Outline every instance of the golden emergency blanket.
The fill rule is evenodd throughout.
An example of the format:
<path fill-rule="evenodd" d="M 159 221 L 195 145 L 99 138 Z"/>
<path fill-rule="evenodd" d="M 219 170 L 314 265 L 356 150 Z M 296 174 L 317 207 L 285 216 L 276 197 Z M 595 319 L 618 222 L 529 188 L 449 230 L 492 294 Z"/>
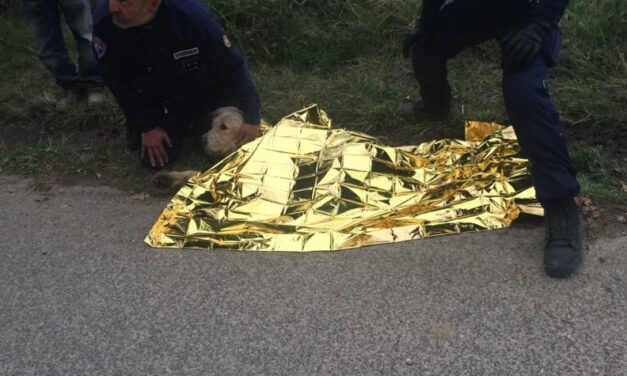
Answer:
<path fill-rule="evenodd" d="M 390 147 L 365 134 L 333 128 L 325 112 L 313 105 L 284 118 L 261 138 L 246 145 L 207 171 L 195 177 L 179 191 L 163 212 L 145 240 L 150 246 L 167 248 L 236 249 L 251 251 L 330 251 L 444 235 L 508 227 L 521 211 L 542 215 L 542 208 L 537 204 L 526 160 L 518 156 L 519 149 L 513 129 L 490 123 L 469 122 L 466 126 L 466 140 L 440 140 L 416 146 Z"/>

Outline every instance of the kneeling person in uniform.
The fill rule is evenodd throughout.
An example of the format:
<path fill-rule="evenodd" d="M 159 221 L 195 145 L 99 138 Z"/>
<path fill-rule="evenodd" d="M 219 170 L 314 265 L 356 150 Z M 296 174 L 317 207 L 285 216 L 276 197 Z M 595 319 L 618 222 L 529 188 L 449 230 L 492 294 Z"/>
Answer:
<path fill-rule="evenodd" d="M 579 193 L 579 185 L 570 162 L 561 122 L 550 96 L 545 79 L 549 68 L 556 63 L 560 51 L 562 39 L 558 24 L 570 0 L 455 0 L 443 7 L 445 0 L 423 0 L 422 14 L 415 29 L 407 35 L 404 45 L 404 55 L 411 55 L 416 78 L 420 86 L 421 102 L 406 102 L 399 107 L 398 112 L 402 117 L 440 119 L 446 117 L 450 109 L 451 89 L 447 77 L 447 60 L 452 59 L 464 49 L 492 39 L 497 39 L 502 51 L 502 87 L 507 111 L 515 129 L 523 152 L 530 160 L 537 197 L 545 209 L 547 233 L 544 260 L 546 273 L 554 277 L 565 277 L 574 272 L 582 262 L 583 235 L 582 222 L 574 197 Z"/>
<path fill-rule="evenodd" d="M 97 8 L 95 14 L 93 48 L 104 70 L 104 79 L 120 106 L 127 121 L 127 138 L 130 150 L 138 150 L 142 163 L 148 167 L 159 168 L 174 160 L 186 133 L 192 131 L 206 143 L 205 148 L 213 146 L 214 154 L 225 154 L 234 148 L 259 136 L 260 100 L 244 58 L 231 43 L 207 7 L 198 0 L 104 0 Z M 215 129 L 210 129 L 216 114 L 224 116 L 225 111 L 238 121 L 225 122 Z M 224 138 L 230 146 L 218 144 Z"/>

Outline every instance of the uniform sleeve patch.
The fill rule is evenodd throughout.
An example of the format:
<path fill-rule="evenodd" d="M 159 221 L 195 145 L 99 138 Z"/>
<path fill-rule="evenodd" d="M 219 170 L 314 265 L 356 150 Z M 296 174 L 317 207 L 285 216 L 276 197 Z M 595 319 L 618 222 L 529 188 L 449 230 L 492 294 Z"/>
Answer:
<path fill-rule="evenodd" d="M 106 53 L 107 47 L 106 43 L 96 36 L 93 36 L 93 43 L 94 49 L 97 55 L 98 59 L 102 59 Z"/>
<path fill-rule="evenodd" d="M 231 48 L 232 46 L 232 45 L 229 39 L 225 33 L 223 36 L 223 40 L 224 44 L 227 48 Z"/>

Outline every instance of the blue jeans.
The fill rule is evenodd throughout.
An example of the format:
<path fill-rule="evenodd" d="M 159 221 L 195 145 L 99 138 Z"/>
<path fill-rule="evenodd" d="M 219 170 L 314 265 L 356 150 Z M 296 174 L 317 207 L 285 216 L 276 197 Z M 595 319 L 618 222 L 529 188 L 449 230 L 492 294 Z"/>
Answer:
<path fill-rule="evenodd" d="M 100 70 L 92 48 L 92 31 L 93 25 L 91 5 L 88 0 L 22 0 L 21 3 L 24 16 L 34 28 L 39 49 L 39 57 L 43 64 L 51 73 L 60 87 L 67 90 L 78 90 L 104 86 Z M 65 45 L 61 25 L 61 13 L 66 21 L 76 42 L 78 55 L 78 72 Z"/>

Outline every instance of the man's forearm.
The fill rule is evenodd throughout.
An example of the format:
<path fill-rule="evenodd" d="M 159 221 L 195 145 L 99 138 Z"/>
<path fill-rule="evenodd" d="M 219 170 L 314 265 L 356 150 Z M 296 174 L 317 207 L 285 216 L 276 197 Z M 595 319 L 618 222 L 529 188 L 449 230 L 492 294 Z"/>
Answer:
<path fill-rule="evenodd" d="M 259 125 L 261 120 L 260 109 L 260 101 L 259 97 L 256 92 L 254 94 L 245 98 L 241 99 L 241 104 L 239 108 L 244 114 L 244 119 L 246 123 L 254 125 Z"/>
<path fill-rule="evenodd" d="M 246 64 L 242 63 L 237 69 L 231 72 L 230 77 L 222 83 L 224 97 L 220 100 L 238 108 L 244 115 L 244 119 L 246 123 L 256 125 L 260 123 L 260 98 L 251 75 Z"/>

